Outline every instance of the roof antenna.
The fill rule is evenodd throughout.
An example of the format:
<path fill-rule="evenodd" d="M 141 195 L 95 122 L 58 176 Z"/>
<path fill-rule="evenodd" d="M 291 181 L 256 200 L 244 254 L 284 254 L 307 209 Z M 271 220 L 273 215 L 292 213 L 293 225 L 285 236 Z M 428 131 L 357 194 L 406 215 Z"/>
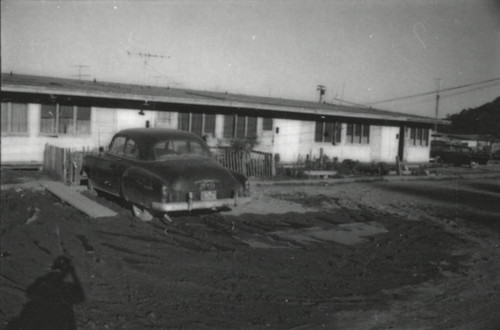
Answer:
<path fill-rule="evenodd" d="M 78 80 L 81 80 L 82 77 L 90 77 L 90 74 L 84 74 L 82 73 L 82 69 L 90 68 L 90 66 L 88 65 L 72 65 L 72 67 L 78 68 L 78 74 L 74 75 L 71 76 L 76 77 L 78 77 Z"/>
<path fill-rule="evenodd" d="M 325 93 L 326 87 L 323 85 L 319 85 L 318 84 L 317 89 L 319 92 L 319 103 L 322 103 L 323 101 L 323 97 Z"/>

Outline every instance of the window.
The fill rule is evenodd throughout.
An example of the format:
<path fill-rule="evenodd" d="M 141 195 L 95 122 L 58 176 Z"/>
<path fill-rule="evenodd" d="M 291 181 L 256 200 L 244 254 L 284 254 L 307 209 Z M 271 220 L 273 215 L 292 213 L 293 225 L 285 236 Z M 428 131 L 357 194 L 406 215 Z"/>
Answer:
<path fill-rule="evenodd" d="M 2 133 L 15 135 L 17 134 L 22 135 L 28 133 L 28 113 L 27 104 L 19 103 L 1 103 L 1 129 Z"/>
<path fill-rule="evenodd" d="M 224 130 L 223 134 L 224 138 L 255 138 L 257 135 L 257 117 L 250 116 L 226 115 L 224 115 Z"/>
<path fill-rule="evenodd" d="M 187 139 L 171 139 L 157 142 L 153 147 L 154 159 L 157 160 L 162 160 L 180 156 L 209 156 L 210 152 L 202 145 L 198 141 Z"/>
<path fill-rule="evenodd" d="M 128 139 L 126 142 L 124 149 L 124 156 L 129 158 L 136 159 L 137 159 L 139 155 L 139 151 L 138 149 L 135 141 L 131 139 Z"/>
<path fill-rule="evenodd" d="M 180 130 L 188 131 L 196 134 L 200 136 L 206 135 L 208 134 L 215 135 L 215 114 L 186 113 L 179 113 L 179 122 L 178 126 Z"/>
<path fill-rule="evenodd" d="M 417 128 L 413 127 L 411 128 L 407 128 L 407 133 L 409 132 L 408 137 L 409 135 L 409 145 L 416 146 L 428 146 L 429 144 L 429 129 L 425 128 Z"/>
<path fill-rule="evenodd" d="M 226 138 L 234 138 L 235 136 L 235 126 L 236 116 L 234 115 L 224 115 L 224 126 L 223 137 Z"/>
<path fill-rule="evenodd" d="M 315 124 L 315 142 L 321 142 L 340 143 L 341 139 L 341 123 L 335 122 L 331 122 L 317 121 Z"/>
<path fill-rule="evenodd" d="M 263 118 L 263 130 L 266 131 L 272 131 L 273 127 L 273 118 Z"/>
<path fill-rule="evenodd" d="M 348 123 L 347 126 L 346 135 L 346 139 L 347 143 L 356 144 L 369 144 L 370 126 L 365 124 L 358 124 Z"/>
<path fill-rule="evenodd" d="M 174 117 L 172 112 L 164 111 L 158 111 L 157 113 L 156 122 L 156 126 L 159 127 L 174 127 L 173 124 L 173 117 Z"/>
<path fill-rule="evenodd" d="M 78 135 L 90 135 L 91 113 L 91 109 L 88 107 L 82 107 L 54 104 L 56 105 L 50 105 L 42 104 L 41 111 L 41 115 L 40 132 L 44 134 Z"/>
<path fill-rule="evenodd" d="M 126 140 L 126 138 L 122 136 L 117 136 L 119 137 L 115 137 L 111 143 L 109 148 L 109 152 L 114 154 L 116 155 L 123 156 L 124 154 L 124 148 Z"/>

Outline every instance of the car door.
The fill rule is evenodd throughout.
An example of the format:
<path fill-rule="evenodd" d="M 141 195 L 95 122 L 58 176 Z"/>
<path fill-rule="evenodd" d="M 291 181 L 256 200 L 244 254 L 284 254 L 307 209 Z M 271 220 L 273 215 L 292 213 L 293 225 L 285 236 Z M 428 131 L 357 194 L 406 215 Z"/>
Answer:
<path fill-rule="evenodd" d="M 102 176 L 97 184 L 99 188 L 111 194 L 119 196 L 120 194 L 120 180 L 123 173 L 129 165 L 129 161 L 125 157 L 125 145 L 127 137 L 118 135 L 113 138 L 108 151 L 101 161 L 100 168 L 100 176 Z"/>

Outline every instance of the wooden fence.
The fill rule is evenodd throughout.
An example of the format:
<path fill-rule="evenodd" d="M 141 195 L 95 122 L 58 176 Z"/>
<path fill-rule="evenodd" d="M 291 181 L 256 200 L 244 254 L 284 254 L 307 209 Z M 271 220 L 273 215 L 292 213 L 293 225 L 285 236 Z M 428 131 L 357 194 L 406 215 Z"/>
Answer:
<path fill-rule="evenodd" d="M 267 178 L 273 176 L 275 172 L 273 158 L 271 153 L 267 153 L 255 151 L 244 152 L 242 151 L 237 152 L 232 150 L 230 147 L 215 147 L 211 149 L 217 161 L 225 167 L 231 170 L 241 173 L 248 177 L 261 178 Z"/>
<path fill-rule="evenodd" d="M 214 147 L 212 151 L 216 159 L 220 164 L 229 169 L 243 174 L 248 177 L 261 178 L 265 178 L 272 177 L 275 173 L 273 158 L 271 153 L 267 153 L 255 151 L 245 152 L 236 152 L 227 147 Z M 44 152 L 43 169 L 51 173 L 67 184 L 72 185 L 79 185 L 81 180 L 85 178 L 81 173 L 83 156 L 90 153 L 95 153 L 98 151 L 85 148 L 78 150 L 67 148 L 62 148 L 47 144 L 46 143 Z"/>
<path fill-rule="evenodd" d="M 81 172 L 83 156 L 90 153 L 94 153 L 95 151 L 88 148 L 83 148 L 80 150 L 69 148 L 62 148 L 47 144 L 46 143 L 44 151 L 43 169 L 46 171 L 51 173 L 67 184 L 72 185 L 79 185 L 81 180 L 83 178 Z"/>

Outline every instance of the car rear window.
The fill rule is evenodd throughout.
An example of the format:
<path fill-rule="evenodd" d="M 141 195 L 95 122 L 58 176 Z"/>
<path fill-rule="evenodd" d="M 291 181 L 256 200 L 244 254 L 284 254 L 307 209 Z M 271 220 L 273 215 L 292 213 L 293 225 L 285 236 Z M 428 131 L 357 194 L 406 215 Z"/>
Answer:
<path fill-rule="evenodd" d="M 183 139 L 171 139 L 169 140 L 163 140 L 156 143 L 153 147 L 153 152 L 155 160 L 159 160 L 168 159 L 172 157 L 181 156 L 209 156 L 209 151 L 202 144 L 195 140 Z"/>

